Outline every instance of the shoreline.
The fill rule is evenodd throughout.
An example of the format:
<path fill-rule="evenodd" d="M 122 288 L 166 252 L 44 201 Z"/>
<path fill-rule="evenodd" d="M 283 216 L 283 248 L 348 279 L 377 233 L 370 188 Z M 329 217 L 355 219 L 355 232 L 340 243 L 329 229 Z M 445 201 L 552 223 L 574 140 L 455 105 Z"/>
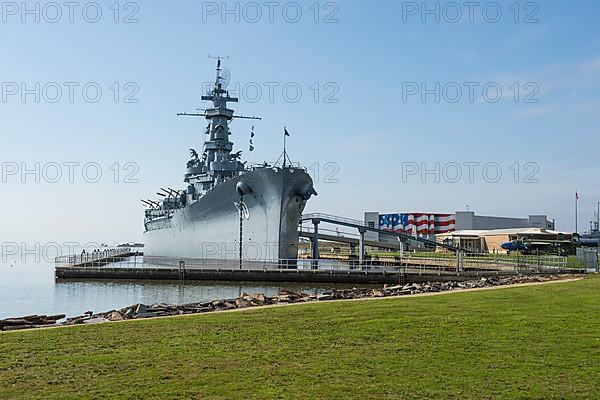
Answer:
<path fill-rule="evenodd" d="M 543 282 L 517 283 L 513 284 L 479 288 L 460 289 L 448 291 L 412 294 L 382 297 L 367 297 L 352 299 L 340 299 L 324 301 L 317 301 L 290 303 L 280 303 L 254 307 L 240 308 L 228 310 L 217 310 L 212 312 L 195 314 L 175 315 L 141 319 L 137 319 L 117 321 L 110 321 L 109 323 L 137 322 L 147 320 L 187 317 L 202 315 L 209 315 L 225 313 L 232 313 L 275 308 L 282 307 L 290 307 L 294 306 L 323 304 L 364 301 L 376 301 L 398 299 L 408 299 L 424 297 L 429 297 L 454 294 L 517 288 L 522 287 L 546 285 L 575 282 L 585 279 L 583 276 L 577 278 L 573 278 L 561 280 L 554 280 Z M 72 327 L 78 325 L 65 325 L 57 327 Z"/>
<path fill-rule="evenodd" d="M 11 318 L 0 321 L 0 334 L 7 333 L 95 325 L 109 323 L 153 320 L 159 318 L 168 318 L 183 317 L 222 313 L 238 312 L 308 304 L 333 303 L 356 301 L 376 300 L 425 297 L 457 293 L 465 293 L 489 290 L 504 289 L 572 282 L 583 280 L 584 276 L 573 277 L 573 275 L 542 276 L 532 275 L 521 277 L 512 277 L 513 281 L 520 278 L 521 282 L 514 282 L 506 283 L 488 278 L 483 278 L 475 281 L 459 282 L 429 282 L 422 285 L 408 284 L 403 286 L 385 287 L 378 289 L 350 289 L 332 290 L 330 294 L 314 295 L 283 290 L 277 296 L 267 297 L 262 294 L 244 294 L 239 298 L 181 305 L 175 305 L 157 304 L 149 306 L 138 304 L 121 309 L 76 317 L 67 319 L 67 322 L 37 326 L 4 325 L 10 329 L 3 329 L 2 323 L 6 321 L 17 321 L 27 317 L 17 318 Z M 163 315 L 151 314 L 156 309 L 170 310 L 171 315 Z M 198 307 L 196 312 L 182 312 L 182 310 L 193 306 Z M 120 313 L 124 311 L 134 313 L 134 317 L 126 318 Z M 361 295 L 358 297 L 332 298 L 336 295 L 341 296 Z M 44 316 L 34 316 L 38 318 L 53 318 Z M 207 309 L 208 304 L 215 308 Z M 462 286 L 473 286 L 478 284 L 482 286 L 466 287 Z M 445 290 L 438 289 L 447 285 Z M 371 295 L 363 295 L 369 291 Z"/>

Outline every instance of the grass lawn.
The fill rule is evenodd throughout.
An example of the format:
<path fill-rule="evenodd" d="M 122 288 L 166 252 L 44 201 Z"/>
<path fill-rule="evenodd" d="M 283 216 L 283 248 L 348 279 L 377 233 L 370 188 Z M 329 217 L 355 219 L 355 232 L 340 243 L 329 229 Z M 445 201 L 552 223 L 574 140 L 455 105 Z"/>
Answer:
<path fill-rule="evenodd" d="M 428 398 L 482 399 L 495 398 L 567 398 L 600 399 L 600 278 L 593 277 L 577 282 L 424 297 L 313 304 L 229 313 L 139 321 L 49 330 L 0 334 L 0 399 L 36 398 L 43 399 L 116 398 L 145 399 L 197 398 L 202 399 L 378 399 Z"/>
<path fill-rule="evenodd" d="M 581 261 L 577 259 L 577 256 L 573 255 L 569 255 L 567 261 L 567 268 L 581 269 L 585 269 L 586 265 Z"/>

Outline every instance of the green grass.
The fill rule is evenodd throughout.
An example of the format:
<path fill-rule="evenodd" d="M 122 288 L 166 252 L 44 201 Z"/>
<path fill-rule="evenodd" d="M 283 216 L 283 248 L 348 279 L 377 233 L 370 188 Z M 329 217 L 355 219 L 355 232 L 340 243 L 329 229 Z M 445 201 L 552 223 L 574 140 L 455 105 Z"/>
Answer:
<path fill-rule="evenodd" d="M 212 399 L 373 399 L 430 398 L 480 399 L 528 398 L 547 399 L 569 398 L 600 399 L 600 278 L 590 278 L 577 282 L 425 297 L 353 302 L 312 304 L 240 312 L 38 331 L 0 334 L 0 399 L 69 399 L 92 398 L 168 399 L 183 398 Z"/>
<path fill-rule="evenodd" d="M 585 269 L 587 267 L 586 266 L 582 261 L 578 260 L 577 256 L 575 255 L 569 255 L 567 259 L 567 268 L 581 269 Z"/>

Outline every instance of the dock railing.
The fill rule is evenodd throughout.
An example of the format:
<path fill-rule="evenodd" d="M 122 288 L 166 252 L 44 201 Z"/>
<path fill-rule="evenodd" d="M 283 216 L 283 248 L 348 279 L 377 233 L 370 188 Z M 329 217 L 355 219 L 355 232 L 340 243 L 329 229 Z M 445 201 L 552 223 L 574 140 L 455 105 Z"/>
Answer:
<path fill-rule="evenodd" d="M 398 258 L 400 263 L 412 265 L 418 265 L 457 266 L 461 271 L 476 270 L 513 270 L 517 271 L 520 269 L 566 269 L 567 265 L 567 258 L 563 257 L 548 255 L 521 255 L 517 256 L 502 254 L 478 254 L 443 256 L 421 256 L 409 254 Z"/>
<path fill-rule="evenodd" d="M 477 276 L 498 274 L 539 273 L 556 273 L 567 272 L 566 259 L 557 257 L 528 256 L 518 257 L 491 257 L 487 256 L 475 257 L 471 256 L 454 258 L 444 257 L 403 257 L 398 260 L 366 260 L 362 264 L 357 260 L 317 259 L 247 260 L 243 260 L 240 266 L 239 260 L 206 259 L 155 257 L 145 259 L 141 256 L 131 255 L 131 249 L 117 249 L 106 254 L 89 254 L 57 258 L 57 265 L 66 268 L 101 269 L 178 269 L 182 271 L 197 270 L 226 271 L 277 271 L 282 273 L 307 272 L 321 273 L 374 274 L 400 274 Z"/>
<path fill-rule="evenodd" d="M 107 249 L 105 248 L 86 252 L 82 250 L 82 253 L 73 255 L 61 256 L 55 258 L 55 263 L 56 267 L 68 267 L 91 266 L 91 267 L 104 265 L 119 261 L 136 253 L 130 248 L 115 248 Z"/>

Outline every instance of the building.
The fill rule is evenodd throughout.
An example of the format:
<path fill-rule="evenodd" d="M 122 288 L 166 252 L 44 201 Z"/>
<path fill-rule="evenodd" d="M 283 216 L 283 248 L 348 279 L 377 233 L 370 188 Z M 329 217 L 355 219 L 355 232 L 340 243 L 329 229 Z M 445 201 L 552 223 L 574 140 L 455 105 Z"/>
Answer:
<path fill-rule="evenodd" d="M 542 250 L 558 246 L 568 246 L 572 244 L 573 234 L 546 229 L 529 227 L 529 228 L 496 229 L 488 230 L 459 230 L 439 235 L 435 238 L 438 242 L 448 244 L 475 252 L 480 253 L 506 253 L 509 251 L 501 246 L 509 242 L 520 242 L 525 247 L 521 250 L 535 251 L 537 249 Z"/>
<path fill-rule="evenodd" d="M 486 216 L 477 215 L 471 211 L 458 211 L 454 213 L 416 212 L 392 213 L 364 212 L 364 220 L 369 226 L 396 233 L 401 233 L 406 235 L 423 237 L 434 240 L 441 235 L 447 235 L 456 231 L 482 231 L 504 229 L 520 229 L 533 228 L 554 231 L 556 222 L 548 220 L 547 215 L 531 215 L 525 218 Z M 395 236 L 371 232 L 367 232 L 364 239 L 375 241 L 397 240 Z"/>
<path fill-rule="evenodd" d="M 535 228 L 553 230 L 555 229 L 555 221 L 549 221 L 546 215 L 531 215 L 526 218 L 500 217 L 492 216 L 477 216 L 474 212 L 464 211 L 459 211 L 455 213 L 456 225 L 455 230 L 487 230 L 500 229 L 523 228 Z"/>

